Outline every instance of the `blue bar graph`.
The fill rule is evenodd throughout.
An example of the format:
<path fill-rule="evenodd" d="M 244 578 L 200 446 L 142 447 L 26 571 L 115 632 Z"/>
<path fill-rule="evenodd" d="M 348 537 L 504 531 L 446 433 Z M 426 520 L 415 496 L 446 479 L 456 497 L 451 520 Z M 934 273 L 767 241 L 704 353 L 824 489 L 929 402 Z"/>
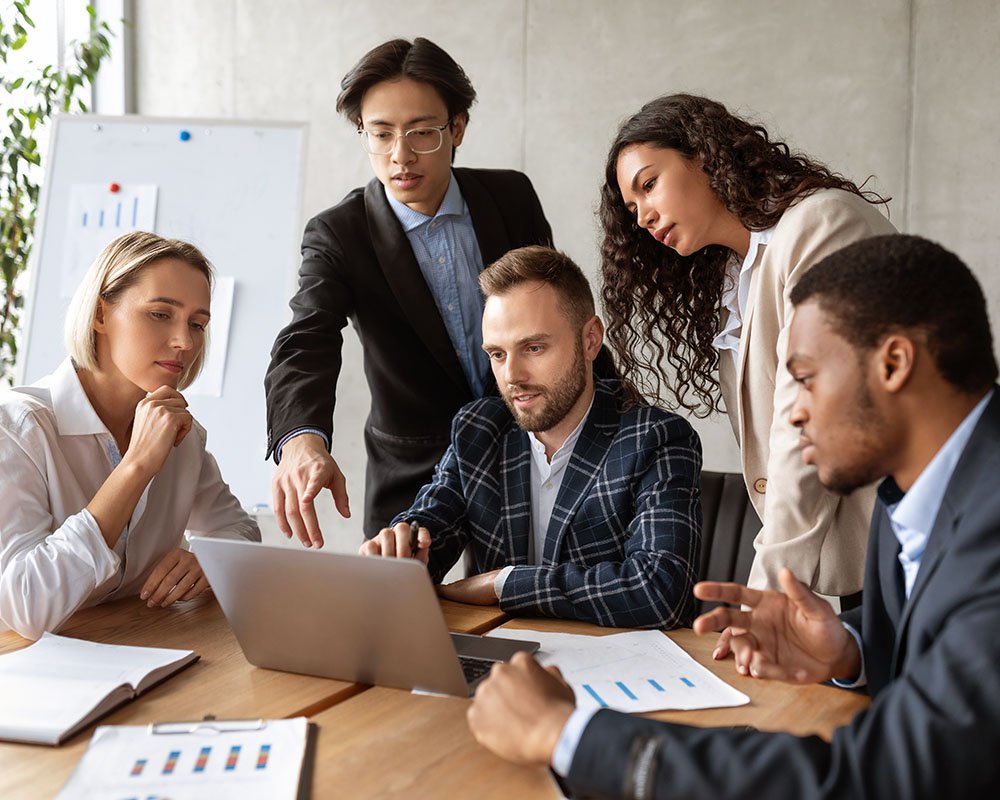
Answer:
<path fill-rule="evenodd" d="M 632 700 L 637 700 L 636 695 L 628 688 L 626 684 L 620 681 L 615 681 L 616 684 L 627 697 Z"/>
<path fill-rule="evenodd" d="M 680 679 L 685 685 L 689 687 L 694 688 L 695 684 L 685 677 L 681 677 Z"/>
<path fill-rule="evenodd" d="M 598 693 L 588 684 L 583 684 L 583 687 L 602 708 L 607 708 L 608 705 Z"/>
<path fill-rule="evenodd" d="M 664 688 L 654 679 L 648 679 L 649 684 L 656 690 L 659 692 L 665 692 Z"/>

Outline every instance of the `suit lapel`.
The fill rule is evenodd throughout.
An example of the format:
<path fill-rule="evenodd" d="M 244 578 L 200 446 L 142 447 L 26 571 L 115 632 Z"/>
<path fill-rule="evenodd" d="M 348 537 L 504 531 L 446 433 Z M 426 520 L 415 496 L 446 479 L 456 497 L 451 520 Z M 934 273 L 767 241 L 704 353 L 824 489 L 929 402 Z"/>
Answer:
<path fill-rule="evenodd" d="M 953 536 L 957 520 L 958 519 L 946 493 L 921 559 L 915 582 L 910 594 L 905 603 L 896 634 L 890 675 L 896 676 L 905 648 L 907 630 L 914 608 L 941 561 Z"/>
<path fill-rule="evenodd" d="M 741 322 L 740 343 L 736 367 L 736 373 L 735 394 L 738 399 L 735 410 L 738 415 L 738 440 L 741 444 L 748 441 L 746 426 L 746 417 L 743 410 L 745 401 L 744 393 L 747 385 L 744 379 L 748 355 L 750 349 L 752 325 L 754 316 L 754 311 L 757 304 L 756 292 L 761 283 L 759 278 L 763 263 L 763 259 L 752 270 L 747 295 L 747 305 L 745 311 L 745 317 Z M 729 353 L 722 353 L 723 358 Z"/>
<path fill-rule="evenodd" d="M 501 464 L 502 498 L 501 515 L 508 556 L 506 563 L 513 565 L 524 565 L 528 563 L 529 534 L 531 521 L 530 474 L 530 455 L 527 435 L 512 423 L 503 440 Z"/>
<path fill-rule="evenodd" d="M 961 510 L 974 502 L 975 493 L 982 490 L 982 465 L 1000 439 L 1000 392 L 994 385 L 994 394 L 974 429 L 953 471 L 926 546 L 912 591 L 906 602 L 897 632 L 892 663 L 892 675 L 895 675 L 905 651 L 906 633 L 913 611 L 946 553 L 961 521 Z"/>
<path fill-rule="evenodd" d="M 455 169 L 454 173 L 464 199 L 468 206 L 484 266 L 489 265 L 510 250 L 510 243 L 499 207 L 473 172 L 463 169 Z"/>
<path fill-rule="evenodd" d="M 374 178 L 365 188 L 365 204 L 371 241 L 380 267 L 408 322 L 449 378 L 462 387 L 468 388 L 467 380 L 430 290 L 427 285 L 406 235 L 386 199 L 384 187 Z M 392 324 L 390 319 L 385 324 Z"/>
<path fill-rule="evenodd" d="M 614 435 L 619 428 L 621 419 L 618 413 L 615 396 L 599 382 L 596 384 L 593 405 L 575 446 L 560 487 L 546 534 L 543 555 L 544 565 L 553 566 L 559 563 L 562 545 L 570 523 L 580 504 L 587 495 L 603 466 Z"/>

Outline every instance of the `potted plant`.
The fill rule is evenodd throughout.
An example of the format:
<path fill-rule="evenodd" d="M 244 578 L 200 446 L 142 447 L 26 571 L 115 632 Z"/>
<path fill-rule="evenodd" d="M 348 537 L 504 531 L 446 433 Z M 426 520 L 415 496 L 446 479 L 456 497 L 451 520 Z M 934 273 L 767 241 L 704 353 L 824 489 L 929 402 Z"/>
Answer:
<path fill-rule="evenodd" d="M 28 12 L 30 0 L 12 0 L 0 10 L 0 95 L 3 99 L 0 114 L 0 248 L 0 385 L 11 383 L 17 354 L 18 330 L 23 303 L 23 276 L 33 244 L 40 183 L 43 176 L 43 162 L 38 141 L 55 113 L 85 112 L 89 110 L 81 91 L 92 85 L 102 62 L 110 53 L 110 31 L 107 24 L 98 20 L 92 7 L 88 6 L 89 32 L 87 39 L 70 43 L 64 66 L 41 65 L 30 62 L 17 73 L 8 72 L 12 53 L 22 49 L 36 27 Z"/>

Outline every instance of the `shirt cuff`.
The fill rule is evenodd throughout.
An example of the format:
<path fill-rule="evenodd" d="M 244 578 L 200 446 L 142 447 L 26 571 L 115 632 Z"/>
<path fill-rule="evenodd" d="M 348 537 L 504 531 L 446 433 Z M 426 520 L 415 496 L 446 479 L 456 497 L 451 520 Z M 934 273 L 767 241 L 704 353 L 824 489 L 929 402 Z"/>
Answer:
<path fill-rule="evenodd" d="M 498 600 L 502 597 L 502 593 L 504 585 L 508 577 L 515 567 L 512 564 L 501 569 L 494 579 L 494 589 Z"/>
<path fill-rule="evenodd" d="M 283 436 L 274 449 L 273 454 L 275 464 L 280 464 L 282 448 L 289 440 L 301 434 L 309 433 L 318 435 L 324 440 L 327 451 L 329 452 L 331 448 L 331 442 L 330 438 L 326 432 L 320 429 L 311 427 L 302 427 L 293 430 Z"/>
<path fill-rule="evenodd" d="M 554 771 L 564 778 L 568 776 L 576 751 L 585 729 L 592 718 L 600 709 L 595 707 L 589 707 L 585 709 L 575 709 L 565 724 L 553 753 L 552 762 L 552 767 Z"/>
<path fill-rule="evenodd" d="M 867 685 L 867 680 L 865 666 L 864 653 L 860 634 L 850 625 L 843 621 L 842 623 L 845 629 L 856 641 L 859 653 L 861 668 L 858 676 L 853 682 L 834 679 L 831 681 L 835 686 L 848 689 L 860 688 Z"/>

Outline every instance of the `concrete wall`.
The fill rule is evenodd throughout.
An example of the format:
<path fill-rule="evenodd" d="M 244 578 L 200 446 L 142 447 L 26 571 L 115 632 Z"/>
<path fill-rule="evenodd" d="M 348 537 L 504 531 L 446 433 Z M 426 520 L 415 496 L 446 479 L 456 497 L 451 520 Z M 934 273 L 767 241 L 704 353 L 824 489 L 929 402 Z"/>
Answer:
<path fill-rule="evenodd" d="M 873 188 L 892 196 L 891 218 L 900 230 L 928 235 L 955 250 L 975 268 L 990 298 L 993 320 L 1000 320 L 1000 274 L 993 266 L 1000 239 L 998 132 L 1000 128 L 1000 5 L 993 0 L 841 0 L 837 2 L 756 1 L 604 0 L 388 0 L 375 6 L 330 0 L 174 0 L 136 3 L 136 93 L 140 114 L 307 120 L 311 125 L 304 203 L 306 217 L 330 205 L 371 175 L 352 128 L 332 110 L 342 75 L 367 49 L 391 37 L 427 36 L 445 48 L 465 67 L 480 95 L 458 165 L 520 168 L 532 177 L 554 229 L 556 242 L 597 277 L 595 205 L 606 149 L 619 120 L 656 95 L 676 91 L 706 94 L 763 123 L 769 131 L 859 182 L 874 174 Z M 357 341 L 349 334 L 337 409 L 334 453 L 347 475 L 354 508 L 362 508 L 364 455 L 360 430 L 369 405 Z M 695 421 L 703 439 L 708 469 L 739 470 L 738 453 L 726 420 Z M 323 505 L 324 525 L 352 548 L 359 526 L 341 526 L 331 505 Z"/>

